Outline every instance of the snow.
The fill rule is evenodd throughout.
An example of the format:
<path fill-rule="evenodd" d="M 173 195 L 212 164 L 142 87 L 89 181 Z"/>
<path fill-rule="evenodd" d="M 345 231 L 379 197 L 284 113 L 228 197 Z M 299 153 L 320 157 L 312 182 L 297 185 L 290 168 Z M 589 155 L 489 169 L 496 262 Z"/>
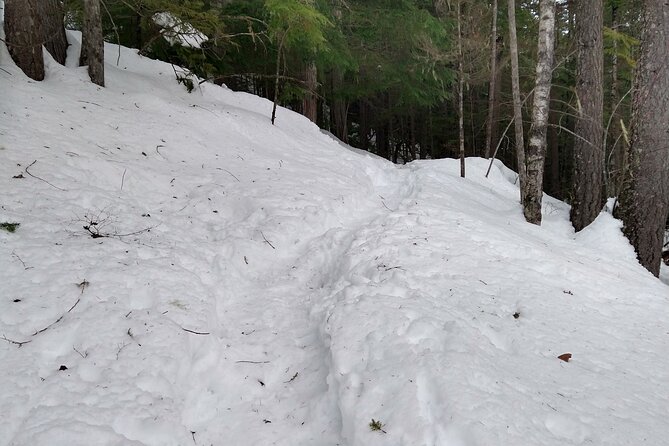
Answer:
<path fill-rule="evenodd" d="M 669 312 L 667 286 L 640 267 L 616 220 L 604 212 L 592 226 L 575 236 L 564 203 L 545 196 L 543 227 L 524 223 L 512 172 L 497 162 L 486 180 L 484 159 L 467 159 L 468 179 L 460 179 L 456 160 L 419 161 L 401 167 L 341 144 L 295 113 L 279 108 L 276 127 L 270 125 L 271 102 L 206 83 L 190 94 L 175 82 L 172 68 L 123 47 L 116 67 L 117 46 L 107 45 L 106 89 L 89 83 L 85 68 L 59 66 L 47 57 L 47 80 L 35 83 L 23 75 L 0 45 L 0 221 L 21 223 L 15 234 L 0 230 L 0 335 L 24 345 L 0 341 L 0 445 L 435 445 L 458 446 L 513 445 L 663 445 L 669 432 Z M 80 35 L 71 32 L 70 60 L 75 61 Z M 369 429 L 372 418 L 381 422 L 383 431 Z M 574 356 L 568 363 L 556 358 L 567 351 Z M 84 226 L 108 236 L 92 238 Z"/>
<path fill-rule="evenodd" d="M 172 45 L 177 44 L 181 46 L 192 48 L 201 48 L 202 44 L 208 41 L 208 37 L 188 23 L 184 22 L 168 12 L 161 12 L 153 15 L 152 20 L 159 26 L 164 29 L 160 32 L 166 40 Z"/>

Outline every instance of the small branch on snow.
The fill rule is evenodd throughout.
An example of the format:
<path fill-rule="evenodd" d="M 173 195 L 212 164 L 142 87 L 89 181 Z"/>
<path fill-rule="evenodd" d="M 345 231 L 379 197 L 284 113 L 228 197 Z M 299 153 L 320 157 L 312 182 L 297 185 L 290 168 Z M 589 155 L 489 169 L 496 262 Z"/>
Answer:
<path fill-rule="evenodd" d="M 243 360 L 239 360 L 241 361 L 236 361 L 236 363 L 241 363 L 258 364 L 266 364 L 271 362 L 269 361 L 257 361 Z"/>
<path fill-rule="evenodd" d="M 84 352 L 84 353 L 81 352 L 73 346 L 73 350 L 81 356 L 81 357 L 85 359 L 88 355 L 88 352 Z"/>
<path fill-rule="evenodd" d="M 236 180 L 239 182 L 241 182 L 238 177 L 237 177 L 229 171 L 226 169 L 221 168 L 217 168 L 217 170 L 221 170 L 226 172 L 230 175 Z"/>
<path fill-rule="evenodd" d="M 25 341 L 17 341 L 7 338 L 4 334 L 1 339 L 9 343 L 13 344 L 18 345 L 19 348 L 23 345 L 31 342 L 31 340 Z"/>
<path fill-rule="evenodd" d="M 295 380 L 298 376 L 299 372 L 296 372 L 293 376 L 292 378 L 287 381 L 283 382 L 285 383 L 289 383 Z"/>
<path fill-rule="evenodd" d="M 208 335 L 211 333 L 209 332 L 200 332 L 192 330 L 182 327 L 180 327 L 183 331 L 194 334 L 199 335 Z"/>
<path fill-rule="evenodd" d="M 122 175 L 122 177 L 120 189 L 122 191 L 123 189 L 125 176 L 127 171 L 127 169 L 124 169 L 124 171 Z"/>
<path fill-rule="evenodd" d="M 96 103 L 82 100 L 78 100 L 77 102 L 91 104 L 91 105 L 95 105 L 99 107 L 103 107 L 101 105 Z"/>
<path fill-rule="evenodd" d="M 29 168 L 36 164 L 37 160 L 35 160 L 27 166 L 24 170 L 28 175 L 34 178 L 44 182 L 54 188 L 62 191 L 66 191 L 67 190 L 54 185 L 46 180 L 37 176 L 36 176 L 29 172 Z"/>
<path fill-rule="evenodd" d="M 25 270 L 32 269 L 32 267 L 27 267 L 27 266 L 23 260 L 13 251 L 12 251 L 11 255 L 20 261 L 20 264 L 21 262 Z"/>
<path fill-rule="evenodd" d="M 274 245 L 265 237 L 262 231 L 259 231 L 264 240 L 272 249 L 276 249 Z"/>
<path fill-rule="evenodd" d="M 49 325 L 42 329 L 37 331 L 30 336 L 35 336 L 40 333 L 44 332 L 53 326 L 58 323 L 64 318 L 66 314 L 71 312 L 79 303 L 81 300 L 81 298 L 78 298 L 76 302 L 63 314 L 55 321 Z M 83 290 L 82 288 L 82 292 L 83 294 Z"/>

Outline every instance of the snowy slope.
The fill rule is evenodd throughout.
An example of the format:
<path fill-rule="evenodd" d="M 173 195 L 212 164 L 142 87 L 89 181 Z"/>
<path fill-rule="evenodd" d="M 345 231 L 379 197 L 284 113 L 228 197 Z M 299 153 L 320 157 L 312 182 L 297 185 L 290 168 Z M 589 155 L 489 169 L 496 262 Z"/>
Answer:
<path fill-rule="evenodd" d="M 669 312 L 668 288 L 636 264 L 634 254 L 611 217 L 603 213 L 594 225 L 576 236 L 569 225 L 567 205 L 547 197 L 542 228 L 523 223 L 512 172 L 498 163 L 486 180 L 484 160 L 468 159 L 468 179 L 460 179 L 455 161 L 425 161 L 399 166 L 342 146 L 299 115 L 280 108 L 276 127 L 269 125 L 271 102 L 207 84 L 190 95 L 174 81 L 172 66 L 139 57 L 135 51 L 122 48 L 107 46 L 107 89 L 89 83 L 84 69 L 49 63 L 45 82 L 30 82 L 11 62 L 4 47 L 0 48 L 0 221 L 21 223 L 15 234 L 0 230 L 0 334 L 6 338 L 0 345 L 0 445 L 442 445 L 446 446 L 541 445 L 665 445 L 669 434 Z M 78 34 L 72 35 L 71 60 L 76 60 Z M 370 430 L 371 419 L 383 422 L 383 431 Z M 569 363 L 556 358 L 567 351 L 574 356 Z M 106 237 L 92 238 L 84 226 Z"/>

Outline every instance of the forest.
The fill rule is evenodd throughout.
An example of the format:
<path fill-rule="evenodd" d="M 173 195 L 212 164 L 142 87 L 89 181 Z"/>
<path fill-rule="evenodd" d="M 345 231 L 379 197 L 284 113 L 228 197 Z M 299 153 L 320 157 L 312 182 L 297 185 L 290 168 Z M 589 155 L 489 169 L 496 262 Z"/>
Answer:
<path fill-rule="evenodd" d="M 669 332 L 669 2 L 660 0 L 0 0 L 0 376 L 0 446 L 500 446 L 665 445 L 669 431 Z"/>
<path fill-rule="evenodd" d="M 668 83 L 666 6 L 655 1 L 611 0 L 592 1 L 458 0 L 127 0 L 61 1 L 8 0 L 6 16 L 9 47 L 18 61 L 22 50 L 41 42 L 62 61 L 66 45 L 63 28 L 92 30 L 90 42 L 101 39 L 140 50 L 140 54 L 186 68 L 174 76 L 191 92 L 198 83 L 209 81 L 263 97 L 302 114 L 344 142 L 400 164 L 417 159 L 462 158 L 463 177 L 466 157 L 497 158 L 520 174 L 521 199 L 527 221 L 540 224 L 542 191 L 571 204 L 574 229 L 581 230 L 595 220 L 608 198 L 616 198 L 616 213 L 625 223 L 625 230 L 644 265 L 657 276 L 664 242 L 664 227 L 669 208 Z M 12 19 L 38 25 L 32 38 L 26 33 L 12 45 Z M 99 50 L 91 46 L 90 55 L 81 54 L 82 65 Z"/>

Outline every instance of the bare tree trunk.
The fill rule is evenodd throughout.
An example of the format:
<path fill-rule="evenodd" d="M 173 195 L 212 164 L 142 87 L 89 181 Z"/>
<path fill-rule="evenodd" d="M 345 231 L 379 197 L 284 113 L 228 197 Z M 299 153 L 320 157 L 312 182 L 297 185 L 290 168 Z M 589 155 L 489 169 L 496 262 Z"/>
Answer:
<path fill-rule="evenodd" d="M 605 148 L 607 151 L 607 158 L 605 162 L 607 173 L 607 196 L 611 197 L 616 196 L 620 193 L 617 187 L 623 175 L 623 167 L 625 156 L 625 145 L 619 142 L 619 137 L 621 132 L 619 122 L 619 114 L 617 108 L 620 98 L 619 90 L 618 67 L 618 43 L 617 39 L 613 39 L 613 44 L 611 64 L 611 94 L 610 103 L 612 116 L 610 120 L 613 128 L 605 129 L 610 133 L 605 135 L 605 140 L 610 142 L 610 146 Z M 612 21 L 611 28 L 617 32 L 619 24 L 617 15 L 618 5 L 612 3 L 611 11 Z"/>
<path fill-rule="evenodd" d="M 461 24 L 462 20 L 461 13 L 461 1 L 457 0 L 457 21 L 458 43 L 458 105 L 459 127 L 459 145 L 460 167 L 460 175 L 463 179 L 465 176 L 465 148 L 464 125 L 464 108 L 463 104 L 464 100 L 464 77 L 462 41 L 462 35 Z"/>
<path fill-rule="evenodd" d="M 64 14 L 63 7 L 60 0 L 39 0 L 38 5 L 38 10 L 42 26 L 43 36 L 42 41 L 47 50 L 56 61 L 62 65 L 65 65 L 67 54 L 68 43 L 64 26 Z"/>
<path fill-rule="evenodd" d="M 525 217 L 528 222 L 539 225 L 542 218 L 541 210 L 543 193 L 543 178 L 547 139 L 547 129 L 550 107 L 550 95 L 554 57 L 554 49 L 555 13 L 556 5 L 555 0 L 540 0 L 539 23 L 538 59 L 537 63 L 532 116 L 532 125 L 529 136 L 529 141 L 526 160 L 527 166 L 527 178 L 526 189 L 523 195 L 523 208 Z"/>
<path fill-rule="evenodd" d="M 317 120 L 318 105 L 316 92 L 318 87 L 317 72 L 317 68 L 315 62 L 311 61 L 307 63 L 305 70 L 305 83 L 308 90 L 304 99 L 303 100 L 303 114 L 315 124 Z"/>
<path fill-rule="evenodd" d="M 498 0 L 493 0 L 492 13 L 491 47 L 490 68 L 490 77 L 488 95 L 488 108 L 486 132 L 485 154 L 485 158 L 488 159 L 492 156 L 493 130 L 493 124 L 495 119 L 497 68 L 497 26 Z"/>
<path fill-rule="evenodd" d="M 348 143 L 348 109 L 349 105 L 347 101 L 335 95 L 331 109 L 332 120 L 334 127 L 333 132 L 337 138 L 346 143 Z M 338 69 L 334 69 L 332 73 L 332 89 L 339 89 L 343 83 L 343 73 Z"/>
<path fill-rule="evenodd" d="M 603 144 L 603 0 L 576 1 L 576 36 L 578 51 L 576 93 L 578 102 L 578 114 L 575 128 L 574 155 L 574 177 L 572 206 L 570 214 L 571 221 L 576 231 L 580 231 L 594 221 L 603 207 L 603 184 L 605 148 Z"/>
<path fill-rule="evenodd" d="M 522 111 L 522 103 L 520 94 L 519 79 L 518 45 L 517 40 L 515 8 L 515 0 L 508 0 L 509 40 L 512 71 L 512 86 L 515 134 L 516 153 L 521 194 L 522 196 L 525 189 L 526 177 L 527 177 L 525 159 L 524 135 Z"/>
<path fill-rule="evenodd" d="M 88 71 L 91 81 L 96 84 L 104 87 L 104 42 L 102 28 L 100 5 L 100 0 L 84 0 L 84 23 L 82 33 L 82 44 L 80 58 L 80 66 L 88 66 Z"/>
<path fill-rule="evenodd" d="M 4 13 L 6 41 L 10 55 L 19 68 L 29 77 L 35 80 L 40 81 L 44 79 L 44 64 L 42 50 L 42 34 L 37 5 L 38 0 L 6 0 Z"/>
<path fill-rule="evenodd" d="M 659 275 L 665 225 L 669 208 L 669 133 L 666 128 L 669 121 L 669 67 L 666 62 L 669 58 L 669 3 L 665 1 L 645 0 L 644 4 L 641 49 L 635 76 L 633 96 L 629 168 L 615 215 L 623 220 L 623 231 L 635 248 L 640 263 L 654 275 Z"/>

